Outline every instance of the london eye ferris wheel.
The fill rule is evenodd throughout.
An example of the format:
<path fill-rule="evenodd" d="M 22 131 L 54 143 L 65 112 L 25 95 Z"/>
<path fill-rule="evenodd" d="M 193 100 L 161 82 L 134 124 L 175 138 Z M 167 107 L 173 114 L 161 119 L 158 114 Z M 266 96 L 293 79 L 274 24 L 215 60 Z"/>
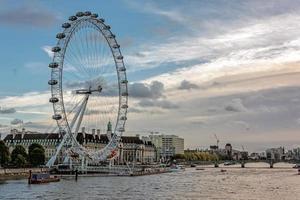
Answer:
<path fill-rule="evenodd" d="M 70 17 L 68 22 L 62 24 L 63 32 L 56 34 L 57 44 L 52 48 L 53 56 L 52 61 L 49 65 L 51 72 L 51 79 L 47 82 L 51 87 L 51 97 L 49 100 L 53 105 L 54 114 L 52 117 L 57 123 L 62 139 L 58 147 L 54 156 L 48 161 L 47 165 L 52 167 L 60 151 L 64 150 L 70 158 L 74 155 L 86 157 L 94 161 L 103 161 L 116 149 L 122 135 L 125 130 L 125 123 L 127 119 L 128 97 L 126 70 L 120 48 L 115 35 L 110 31 L 111 27 L 105 23 L 104 19 L 97 17 L 99 16 L 88 11 L 86 12 L 79 12 L 75 15 Z M 103 149 L 97 150 L 88 149 L 79 144 L 76 138 L 79 132 L 94 132 L 96 129 L 103 134 L 106 130 L 106 124 L 111 123 L 113 127 L 111 136 L 108 143 Z"/>

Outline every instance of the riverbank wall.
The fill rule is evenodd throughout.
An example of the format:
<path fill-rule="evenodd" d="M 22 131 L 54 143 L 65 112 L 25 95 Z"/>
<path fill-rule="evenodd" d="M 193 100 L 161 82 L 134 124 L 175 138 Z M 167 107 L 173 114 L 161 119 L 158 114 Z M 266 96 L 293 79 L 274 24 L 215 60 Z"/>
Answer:
<path fill-rule="evenodd" d="M 46 172 L 50 171 L 46 168 L 0 168 L 0 180 L 12 179 L 16 179 L 27 178 L 29 175 L 29 170 L 30 170 L 34 173 L 42 172 Z"/>

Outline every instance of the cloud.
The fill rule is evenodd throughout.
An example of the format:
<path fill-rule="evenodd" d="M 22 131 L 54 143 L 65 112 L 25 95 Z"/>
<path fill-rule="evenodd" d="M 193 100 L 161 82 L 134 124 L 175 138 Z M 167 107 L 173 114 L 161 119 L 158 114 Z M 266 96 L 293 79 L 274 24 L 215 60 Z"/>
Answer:
<path fill-rule="evenodd" d="M 245 129 L 245 130 L 249 130 L 250 128 L 250 126 L 247 122 L 243 121 L 233 121 L 232 124 L 235 125 L 239 126 Z"/>
<path fill-rule="evenodd" d="M 129 84 L 129 94 L 131 97 L 140 98 L 151 98 L 156 99 L 162 97 L 163 97 L 164 88 L 164 84 L 158 81 L 154 81 L 149 84 L 143 83 L 135 83 Z"/>
<path fill-rule="evenodd" d="M 41 121 L 37 121 L 31 122 L 33 121 L 28 121 L 23 124 L 23 127 L 31 131 L 36 131 L 44 133 L 50 132 L 54 132 L 57 131 L 56 127 L 57 127 L 56 123 L 52 124 L 49 121 L 45 122 Z"/>
<path fill-rule="evenodd" d="M 199 86 L 190 82 L 186 80 L 184 80 L 179 84 L 181 85 L 177 88 L 181 90 L 186 90 L 195 89 L 199 88 Z"/>
<path fill-rule="evenodd" d="M 147 6 L 143 7 L 144 9 L 145 10 L 149 12 L 154 13 L 154 14 L 162 16 L 172 21 L 183 24 L 186 22 L 186 18 L 185 17 L 182 13 L 177 10 L 173 9 L 174 10 L 164 10 L 157 7 L 153 4 L 147 4 Z"/>
<path fill-rule="evenodd" d="M 0 24 L 3 24 L 17 26 L 21 25 L 22 26 L 28 26 L 41 27 L 43 28 L 52 26 L 56 22 L 58 18 L 55 12 L 47 10 L 39 5 L 30 3 L 26 3 L 28 4 L 12 8 L 12 7 L 6 10 L 1 10 L 0 15 Z"/>
<path fill-rule="evenodd" d="M 235 98 L 237 99 L 233 99 L 229 104 L 225 105 L 225 108 L 223 108 L 227 111 L 232 112 L 246 112 L 247 110 L 247 109 L 243 104 L 242 100 L 239 98 Z"/>
<path fill-rule="evenodd" d="M 0 104 L 5 105 L 9 107 L 13 107 L 14 106 L 16 108 L 25 107 L 36 106 L 34 107 L 50 105 L 49 103 L 50 91 L 46 91 L 44 92 L 33 92 L 25 93 L 19 96 L 7 96 L 3 98 L 0 98 Z"/>
<path fill-rule="evenodd" d="M 165 88 L 180 84 L 180 81 L 189 77 L 188 80 L 196 84 L 212 80 L 219 77 L 249 73 L 254 73 L 267 72 L 286 68 L 286 66 L 279 66 L 278 63 L 299 62 L 300 42 L 299 38 L 300 30 L 300 25 L 296 22 L 300 20 L 300 15 L 293 11 L 300 10 L 298 3 L 288 5 L 282 1 L 275 6 L 271 3 L 267 3 L 268 6 L 261 7 L 258 2 L 255 3 L 241 3 L 237 5 L 230 3 L 226 6 L 226 19 L 224 19 L 224 12 L 216 12 L 219 8 L 213 3 L 209 3 L 209 11 L 201 10 L 209 16 L 204 17 L 210 25 L 203 30 L 199 28 L 193 30 L 188 35 L 186 31 L 181 31 L 186 34 L 177 33 L 159 43 L 143 44 L 136 48 L 140 55 L 144 55 L 143 60 L 134 52 L 126 57 L 127 63 L 132 66 L 138 66 L 129 70 L 147 70 L 151 69 L 160 71 L 162 66 L 167 65 L 178 65 L 177 70 L 172 68 L 157 75 L 149 75 L 149 82 L 156 80 L 164 83 Z M 160 10 L 175 10 L 183 15 L 185 20 L 189 21 L 190 15 L 194 15 L 194 21 L 200 21 L 204 24 L 204 20 L 199 20 L 201 13 L 197 10 L 190 8 L 191 12 L 187 13 L 178 6 L 174 5 L 169 9 L 150 4 L 149 7 L 154 7 Z M 268 12 L 261 15 L 252 11 L 247 11 L 248 4 L 253 8 Z M 218 16 L 220 22 L 224 21 L 218 26 L 214 26 L 216 23 L 210 13 Z M 234 15 L 231 6 L 236 7 L 241 9 L 234 10 Z M 153 14 L 162 16 L 155 11 L 150 9 Z M 204 31 L 209 29 L 209 33 L 204 34 Z M 271 7 L 276 11 L 270 12 Z M 202 8 L 208 8 L 204 4 Z M 234 16 L 242 16 L 237 18 Z"/>
<path fill-rule="evenodd" d="M 25 68 L 30 69 L 35 69 L 33 70 L 39 69 L 45 67 L 45 63 L 41 62 L 28 62 L 30 63 L 26 63 L 24 66 Z"/>
<path fill-rule="evenodd" d="M 175 109 L 179 107 L 179 106 L 167 100 L 162 100 L 152 99 L 154 100 L 146 99 L 142 99 L 139 103 L 140 106 L 145 107 L 159 107 L 165 109 Z"/>
<path fill-rule="evenodd" d="M 128 113 L 141 113 L 146 112 L 144 110 L 136 108 L 132 107 L 134 108 L 131 107 L 128 109 Z"/>
<path fill-rule="evenodd" d="M 48 45 L 41 47 L 44 52 L 51 58 L 53 58 L 54 54 L 51 50 L 53 48 L 50 46 L 46 46 Z"/>
<path fill-rule="evenodd" d="M 23 124 L 23 120 L 19 119 L 15 119 L 11 121 L 10 124 L 13 125 Z"/>
<path fill-rule="evenodd" d="M 16 112 L 16 109 L 14 108 L 1 108 L 0 106 L 0 114 L 11 114 Z"/>
<path fill-rule="evenodd" d="M 32 62 L 25 63 L 24 67 L 30 71 L 32 73 L 36 74 L 40 73 L 45 72 L 45 68 L 49 65 L 43 62 L 40 62 L 34 61 Z"/>

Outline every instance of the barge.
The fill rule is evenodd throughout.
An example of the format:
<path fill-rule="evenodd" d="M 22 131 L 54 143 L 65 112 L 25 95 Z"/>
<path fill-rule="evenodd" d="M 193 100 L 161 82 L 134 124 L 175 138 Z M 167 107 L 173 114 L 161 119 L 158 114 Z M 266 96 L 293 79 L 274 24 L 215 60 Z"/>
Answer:
<path fill-rule="evenodd" d="M 42 184 L 44 183 L 57 182 L 61 180 L 56 176 L 52 176 L 48 173 L 32 173 L 31 170 L 29 171 L 28 184 Z"/>

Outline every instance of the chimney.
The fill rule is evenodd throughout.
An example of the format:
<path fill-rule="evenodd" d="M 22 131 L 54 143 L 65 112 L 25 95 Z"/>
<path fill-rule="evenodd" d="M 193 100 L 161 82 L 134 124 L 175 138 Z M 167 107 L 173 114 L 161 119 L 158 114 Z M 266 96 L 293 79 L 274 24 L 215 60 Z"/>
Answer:
<path fill-rule="evenodd" d="M 99 128 L 98 130 L 97 128 L 97 134 L 100 141 L 100 133 L 101 133 Z"/>
<path fill-rule="evenodd" d="M 25 133 L 25 128 L 22 128 L 21 140 L 22 139 L 23 139 L 26 132 Z"/>
<path fill-rule="evenodd" d="M 82 133 L 84 140 L 86 137 L 85 127 L 82 127 Z"/>
<path fill-rule="evenodd" d="M 95 137 L 95 135 L 96 129 L 92 129 L 92 134 L 94 139 Z"/>
<path fill-rule="evenodd" d="M 17 133 L 17 130 L 15 129 L 13 129 L 12 128 L 11 133 L 13 136 L 12 140 L 13 139 L 14 139 Z"/>

